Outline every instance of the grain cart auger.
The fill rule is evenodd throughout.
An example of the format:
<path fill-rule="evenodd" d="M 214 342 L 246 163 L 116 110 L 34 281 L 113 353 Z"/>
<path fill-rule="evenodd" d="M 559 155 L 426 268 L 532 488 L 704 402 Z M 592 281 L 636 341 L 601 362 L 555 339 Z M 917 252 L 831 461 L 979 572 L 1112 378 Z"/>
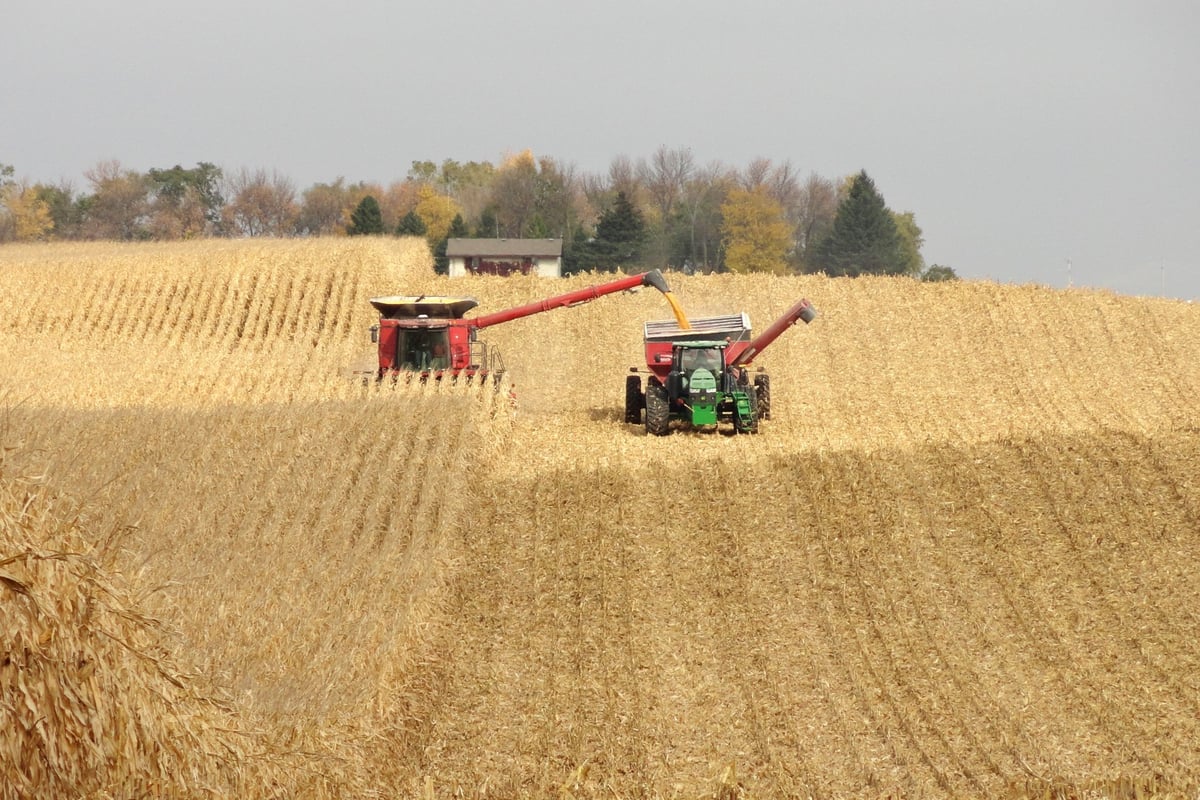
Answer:
<path fill-rule="evenodd" d="M 372 298 L 369 302 L 382 314 L 379 322 L 371 328 L 372 341 L 378 345 L 377 380 L 405 375 L 421 380 L 449 378 L 482 381 L 490 378 L 498 383 L 505 370 L 503 359 L 497 349 L 477 339 L 477 330 L 554 309 L 579 305 L 601 296 L 644 286 L 653 286 L 673 301 L 668 285 L 658 269 L 501 311 L 472 318 L 462 316 L 479 304 L 475 297 L 415 296 L 392 296 Z"/>
<path fill-rule="evenodd" d="M 807 299 L 800 301 L 758 336 L 752 338 L 748 314 L 691 319 L 691 329 L 681 329 L 673 320 L 646 322 L 644 335 L 646 364 L 650 374 L 646 377 L 644 391 L 638 367 L 633 367 L 626 381 L 625 421 L 634 424 L 641 422 L 643 409 L 647 434 L 668 435 L 673 419 L 697 426 L 711 426 L 730 421 L 736 433 L 756 433 L 760 419 L 770 419 L 770 377 L 764 372 L 757 372 L 750 381 L 747 365 L 798 320 L 809 324 L 818 314 Z"/>

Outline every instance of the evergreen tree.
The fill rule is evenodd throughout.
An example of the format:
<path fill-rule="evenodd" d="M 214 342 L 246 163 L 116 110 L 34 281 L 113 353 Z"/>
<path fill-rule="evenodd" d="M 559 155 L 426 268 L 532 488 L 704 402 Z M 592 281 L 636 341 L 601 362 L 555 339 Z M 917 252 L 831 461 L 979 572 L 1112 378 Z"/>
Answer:
<path fill-rule="evenodd" d="M 538 239 L 550 238 L 550 232 L 548 227 L 540 214 L 536 212 L 526 228 L 526 234 L 527 238 Z"/>
<path fill-rule="evenodd" d="M 624 191 L 618 193 L 613 206 L 604 213 L 598 221 L 596 234 L 597 238 L 619 245 L 629 245 L 632 249 L 628 251 L 632 256 L 637 248 L 642 242 L 645 234 L 645 223 L 642 213 L 630 203 Z"/>
<path fill-rule="evenodd" d="M 427 230 L 424 222 L 418 214 L 414 211 L 409 211 L 401 220 L 396 229 L 396 235 L 401 236 L 424 236 Z"/>
<path fill-rule="evenodd" d="M 469 231 L 461 213 L 455 215 L 451 223 L 448 233 L 448 238 L 469 238 Z"/>
<path fill-rule="evenodd" d="M 895 220 L 871 179 L 864 170 L 853 178 L 848 194 L 838 207 L 831 233 L 819 246 L 815 262 L 818 269 L 831 276 L 856 276 L 864 274 L 905 274 L 909 264 Z"/>
<path fill-rule="evenodd" d="M 571 275 L 588 268 L 588 248 L 590 244 L 586 233 L 581 225 L 577 225 L 573 231 L 570 239 L 564 243 L 562 258 L 562 272 L 564 276 Z"/>
<path fill-rule="evenodd" d="M 347 229 L 347 233 L 352 236 L 357 235 L 371 235 L 384 233 L 384 229 L 381 209 L 375 197 L 371 195 L 366 195 L 351 214 L 351 223 Z"/>
<path fill-rule="evenodd" d="M 448 266 L 447 247 L 449 238 L 466 238 L 468 234 L 468 229 L 461 214 L 456 214 L 451 222 L 446 238 L 439 240 L 434 248 L 434 263 L 435 273 L 443 275 L 448 274 Z"/>
<path fill-rule="evenodd" d="M 646 226 L 642 213 L 629 202 L 624 192 L 619 192 L 612 207 L 605 211 L 598 221 L 595 239 L 584 244 L 579 255 L 579 266 L 584 269 L 594 269 L 598 271 L 616 271 L 619 267 L 636 263 L 639 259 L 645 239 Z"/>
<path fill-rule="evenodd" d="M 487 206 L 481 213 L 480 220 L 474 236 L 477 238 L 498 238 L 498 223 L 495 208 L 491 206 Z"/>

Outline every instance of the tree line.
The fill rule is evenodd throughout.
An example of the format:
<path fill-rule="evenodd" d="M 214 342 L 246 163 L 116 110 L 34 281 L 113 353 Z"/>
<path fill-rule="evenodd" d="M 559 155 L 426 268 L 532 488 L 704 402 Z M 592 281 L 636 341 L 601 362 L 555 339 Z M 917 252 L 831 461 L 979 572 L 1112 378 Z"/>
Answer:
<path fill-rule="evenodd" d="M 804 177 L 789 163 L 758 159 L 742 170 L 717 163 L 698 165 L 689 149 L 663 147 L 647 158 L 617 157 L 603 175 L 583 173 L 557 159 L 520 152 L 498 162 L 417 161 L 403 180 L 387 185 L 338 179 L 301 190 L 279 173 L 244 169 L 229 174 L 209 162 L 138 171 L 104 160 L 85 173 L 89 190 L 78 193 L 68 182 L 51 184 L 15 179 L 15 166 L 0 163 L 0 242 L 62 240 L 166 240 L 205 237 L 284 237 L 362 235 L 424 236 L 444 270 L 446 240 L 453 237 L 562 238 L 565 273 L 660 267 L 694 271 L 905 275 L 936 281 L 956 277 L 951 267 L 924 264 L 922 232 L 911 211 L 891 211 L 866 171 L 834 180 L 814 174 Z"/>

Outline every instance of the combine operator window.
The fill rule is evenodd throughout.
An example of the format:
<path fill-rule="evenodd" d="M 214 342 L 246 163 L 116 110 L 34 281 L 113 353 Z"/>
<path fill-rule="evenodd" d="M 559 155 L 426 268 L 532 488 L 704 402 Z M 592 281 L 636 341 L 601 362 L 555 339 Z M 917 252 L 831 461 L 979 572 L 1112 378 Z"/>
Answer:
<path fill-rule="evenodd" d="M 410 330 L 405 333 L 400 344 L 405 369 L 417 371 L 438 370 L 446 369 L 450 367 L 447 330 Z"/>

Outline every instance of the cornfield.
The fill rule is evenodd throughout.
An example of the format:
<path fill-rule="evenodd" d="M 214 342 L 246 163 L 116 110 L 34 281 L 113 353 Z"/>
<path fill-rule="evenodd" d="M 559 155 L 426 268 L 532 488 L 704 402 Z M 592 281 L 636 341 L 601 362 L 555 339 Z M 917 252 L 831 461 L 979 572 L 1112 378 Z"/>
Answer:
<path fill-rule="evenodd" d="M 435 276 L 426 247 L 405 239 L 6 246 L 0 254 L 0 797 L 558 797 L 729 798 L 906 796 L 1099 797 L 1196 796 L 1200 776 L 1200 308 L 1172 301 L 977 282 L 922 284 L 907 279 L 750 276 L 667 276 L 688 315 L 748 312 L 759 331 L 803 295 L 822 312 L 816 323 L 791 329 L 757 360 L 772 376 L 772 417 L 755 437 L 681 430 L 661 439 L 623 422 L 623 377 L 641 361 L 641 322 L 671 316 L 657 291 L 616 295 L 486 329 L 479 335 L 504 352 L 509 384 L 494 392 L 476 387 L 363 381 L 372 364 L 370 296 L 401 293 L 470 294 L 491 312 L 605 280 Z"/>

